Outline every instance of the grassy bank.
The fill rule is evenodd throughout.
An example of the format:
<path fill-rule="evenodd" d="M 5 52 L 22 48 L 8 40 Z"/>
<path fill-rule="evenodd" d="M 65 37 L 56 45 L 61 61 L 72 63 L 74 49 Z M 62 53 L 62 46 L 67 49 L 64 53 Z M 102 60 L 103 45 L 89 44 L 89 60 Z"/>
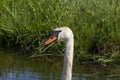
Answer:
<path fill-rule="evenodd" d="M 45 40 L 48 36 L 51 30 L 56 27 L 59 26 L 69 26 L 73 31 L 75 38 L 75 54 L 77 57 L 82 59 L 87 57 L 87 58 L 92 56 L 92 59 L 99 59 L 99 61 L 107 62 L 112 61 L 120 61 L 120 26 L 120 1 L 118 0 L 63 0 L 33 0 L 1 0 L 0 3 L 0 42 L 2 47 L 14 48 L 17 47 L 27 50 L 38 51 L 41 53 L 39 54 L 44 54 L 45 52 L 50 53 L 49 51 L 53 52 L 51 53 L 55 53 L 57 52 L 62 53 L 61 51 L 62 47 L 62 43 L 59 43 L 51 46 L 51 48 L 47 49 L 48 48 L 43 45 Z"/>

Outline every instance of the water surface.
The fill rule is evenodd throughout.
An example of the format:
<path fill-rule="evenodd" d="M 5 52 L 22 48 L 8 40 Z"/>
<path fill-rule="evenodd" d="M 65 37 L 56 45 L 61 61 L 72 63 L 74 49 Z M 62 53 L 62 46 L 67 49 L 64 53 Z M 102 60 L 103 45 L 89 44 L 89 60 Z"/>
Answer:
<path fill-rule="evenodd" d="M 60 80 L 61 78 L 63 57 L 55 57 L 57 56 L 50 58 L 52 57 L 45 57 L 47 56 L 42 57 L 32 58 L 16 54 L 17 53 L 12 53 L 0 51 L 0 80 Z M 120 66 L 112 64 L 108 66 L 103 66 L 95 64 L 87 64 L 89 63 L 83 64 L 78 64 L 74 63 L 73 69 L 73 73 L 72 80 L 120 80 Z"/>

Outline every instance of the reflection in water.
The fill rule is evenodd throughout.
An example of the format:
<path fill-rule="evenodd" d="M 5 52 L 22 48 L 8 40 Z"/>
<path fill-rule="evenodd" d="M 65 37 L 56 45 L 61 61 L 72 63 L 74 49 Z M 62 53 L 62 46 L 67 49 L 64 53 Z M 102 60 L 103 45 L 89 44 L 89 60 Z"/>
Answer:
<path fill-rule="evenodd" d="M 54 59 L 56 60 L 49 61 L 46 57 L 32 58 L 22 56 L 8 53 L 0 52 L 0 80 L 60 80 L 62 71 L 62 65 L 63 59 L 59 58 Z M 120 78 L 120 70 L 119 65 L 115 66 L 109 66 L 103 67 L 105 66 L 95 65 L 88 64 L 84 65 L 83 64 L 79 65 L 74 65 L 73 70 L 73 75 L 72 80 L 119 80 Z"/>
<path fill-rule="evenodd" d="M 1 74 L 0 80 L 33 80 L 34 78 L 32 77 L 36 76 L 36 80 L 38 76 L 39 77 L 37 74 L 27 71 L 29 70 L 24 71 L 24 72 L 12 69 L 7 69 L 4 71 L 3 69 L 2 74 L 2 76 Z"/>
<path fill-rule="evenodd" d="M 58 78 L 55 79 L 53 75 L 49 75 L 49 76 L 42 73 L 38 73 L 32 72 L 28 70 L 23 71 L 25 72 L 18 70 L 10 69 L 6 69 L 6 71 L 3 71 L 1 77 L 0 75 L 0 80 L 55 80 Z"/>

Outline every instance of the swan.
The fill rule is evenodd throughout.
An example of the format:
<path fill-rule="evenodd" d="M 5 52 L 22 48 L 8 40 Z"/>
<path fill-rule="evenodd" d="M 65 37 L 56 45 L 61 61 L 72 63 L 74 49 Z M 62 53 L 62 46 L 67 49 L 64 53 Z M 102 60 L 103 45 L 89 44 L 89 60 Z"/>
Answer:
<path fill-rule="evenodd" d="M 57 40 L 63 40 L 65 43 L 65 48 L 64 61 L 63 65 L 62 78 L 61 80 L 71 80 L 72 78 L 72 71 L 73 57 L 74 43 L 74 38 L 72 30 L 68 27 L 60 27 L 53 29 L 53 30 L 51 34 L 50 39 L 49 37 L 47 41 L 46 39 L 45 45 L 47 45 Z"/>

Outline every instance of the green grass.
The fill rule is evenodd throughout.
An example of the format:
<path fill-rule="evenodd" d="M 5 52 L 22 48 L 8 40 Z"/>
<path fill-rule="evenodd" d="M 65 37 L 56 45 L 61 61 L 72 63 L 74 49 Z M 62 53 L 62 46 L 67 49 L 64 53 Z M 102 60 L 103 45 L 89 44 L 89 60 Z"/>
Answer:
<path fill-rule="evenodd" d="M 52 45 L 49 49 L 49 50 L 43 45 L 45 40 L 49 35 L 51 30 L 56 27 L 61 26 L 69 26 L 73 31 L 75 38 L 75 52 L 78 57 L 83 57 L 87 55 L 97 55 L 98 57 L 106 59 L 119 60 L 120 56 L 120 26 L 119 28 L 120 22 L 120 1 L 118 0 L 63 0 L 34 0 L 1 0 L 0 3 L 0 38 L 1 45 L 2 47 L 6 47 L 13 48 L 18 47 L 25 50 L 36 51 L 38 51 L 42 54 L 49 51 L 53 52 L 53 53 L 57 51 L 61 54 L 62 45 L 61 43 L 55 44 L 57 45 Z M 58 48 L 61 47 L 60 49 Z"/>

